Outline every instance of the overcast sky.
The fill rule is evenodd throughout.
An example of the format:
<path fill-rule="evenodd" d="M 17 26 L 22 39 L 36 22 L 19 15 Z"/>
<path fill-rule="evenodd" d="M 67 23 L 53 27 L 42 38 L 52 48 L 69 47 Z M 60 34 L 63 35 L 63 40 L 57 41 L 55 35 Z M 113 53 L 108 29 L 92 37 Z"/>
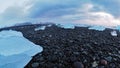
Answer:
<path fill-rule="evenodd" d="M 66 23 L 83 24 L 98 25 L 109 26 L 113 26 L 120 25 L 120 0 L 0 0 L 0 25 L 5 24 L 9 24 L 23 22 L 28 22 L 32 21 L 37 22 L 49 22 L 62 23 Z"/>

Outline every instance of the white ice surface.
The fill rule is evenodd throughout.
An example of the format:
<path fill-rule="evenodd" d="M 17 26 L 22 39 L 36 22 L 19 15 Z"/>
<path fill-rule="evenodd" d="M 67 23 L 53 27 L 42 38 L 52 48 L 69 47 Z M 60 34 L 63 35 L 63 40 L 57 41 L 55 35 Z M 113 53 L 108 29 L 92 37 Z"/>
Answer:
<path fill-rule="evenodd" d="M 88 25 L 76 24 L 55 24 L 58 26 L 62 28 L 69 29 L 74 29 L 76 27 L 74 26 L 79 27 L 88 27 Z M 101 31 L 105 30 L 105 27 L 101 26 L 92 26 L 88 28 L 88 29 L 92 30 L 90 29 L 95 30 Z"/>
<path fill-rule="evenodd" d="M 41 26 L 34 29 L 36 31 L 42 30 L 45 30 L 46 26 Z"/>
<path fill-rule="evenodd" d="M 91 29 L 101 31 L 105 30 L 105 27 L 99 26 L 93 26 L 88 29 Z"/>
<path fill-rule="evenodd" d="M 58 26 L 62 28 L 69 29 L 74 29 L 75 27 L 75 25 L 71 24 L 55 24 Z"/>
<path fill-rule="evenodd" d="M 31 56 L 30 56 L 23 54 L 16 54 L 18 55 L 5 56 L 1 58 L 0 57 L 0 61 L 1 65 L 0 63 L 0 68 L 22 68 L 26 65 L 27 65 L 28 62 L 32 59 Z"/>
<path fill-rule="evenodd" d="M 116 31 L 112 31 L 111 34 L 113 36 L 117 36 L 117 32 Z"/>
<path fill-rule="evenodd" d="M 25 65 L 30 61 L 32 57 L 30 56 L 33 56 L 39 52 L 43 51 L 43 48 L 40 46 L 36 45 L 25 38 L 23 36 L 21 32 L 14 31 L 10 30 L 6 31 L 1 31 L 0 34 L 0 68 L 24 68 Z"/>
<path fill-rule="evenodd" d="M 118 29 L 120 32 L 120 25 L 119 25 L 114 29 Z"/>

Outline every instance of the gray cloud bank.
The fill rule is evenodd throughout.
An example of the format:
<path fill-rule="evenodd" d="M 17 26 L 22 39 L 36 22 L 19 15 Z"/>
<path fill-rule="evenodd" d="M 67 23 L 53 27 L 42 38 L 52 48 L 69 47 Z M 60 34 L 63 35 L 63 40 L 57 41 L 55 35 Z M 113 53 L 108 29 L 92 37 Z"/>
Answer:
<path fill-rule="evenodd" d="M 120 1 L 118 0 L 23 0 L 19 1 L 11 0 L 10 4 L 9 5 L 9 1 L 7 0 L 8 2 L 2 2 L 7 5 L 2 5 L 5 7 L 0 7 L 1 8 L 0 19 L 0 24 L 6 24 L 22 22 L 30 21 L 33 22 L 49 22 L 64 23 L 81 24 L 98 25 L 106 26 L 111 27 L 115 26 L 120 25 L 120 6 Z"/>

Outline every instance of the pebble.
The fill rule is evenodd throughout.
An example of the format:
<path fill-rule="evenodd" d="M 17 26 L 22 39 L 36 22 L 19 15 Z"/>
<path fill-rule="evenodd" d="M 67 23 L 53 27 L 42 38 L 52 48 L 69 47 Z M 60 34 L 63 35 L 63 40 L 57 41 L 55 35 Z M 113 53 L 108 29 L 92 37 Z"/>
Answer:
<path fill-rule="evenodd" d="M 109 64 L 108 63 L 107 61 L 103 59 L 103 60 L 100 61 L 100 64 L 105 65 Z"/>
<path fill-rule="evenodd" d="M 49 37 L 52 37 L 52 35 L 49 35 Z"/>
<path fill-rule="evenodd" d="M 49 55 L 48 60 L 52 62 L 56 62 L 58 60 L 57 56 L 50 56 Z"/>
<path fill-rule="evenodd" d="M 98 64 L 95 60 L 92 64 L 92 67 L 97 67 L 98 65 Z"/>
<path fill-rule="evenodd" d="M 113 63 L 111 63 L 110 66 L 111 68 L 115 68 L 117 66 Z"/>
<path fill-rule="evenodd" d="M 75 62 L 77 60 L 76 57 L 70 57 L 70 61 L 73 62 Z"/>
<path fill-rule="evenodd" d="M 73 66 L 75 67 L 73 68 L 84 68 L 84 65 L 80 62 L 74 62 Z"/>
<path fill-rule="evenodd" d="M 105 66 L 100 66 L 97 68 L 105 68 Z"/>
<path fill-rule="evenodd" d="M 73 54 L 77 55 L 81 54 L 78 52 L 73 52 Z"/>
<path fill-rule="evenodd" d="M 120 51 L 117 52 L 120 54 Z"/>
<path fill-rule="evenodd" d="M 32 66 L 33 68 L 37 68 L 39 65 L 40 64 L 36 62 L 32 64 Z"/>
<path fill-rule="evenodd" d="M 38 58 L 40 61 L 44 61 L 44 59 L 45 58 L 42 57 Z"/>
<path fill-rule="evenodd" d="M 112 61 L 112 57 L 110 56 L 104 59 L 108 60 L 107 61 L 111 62 Z"/>

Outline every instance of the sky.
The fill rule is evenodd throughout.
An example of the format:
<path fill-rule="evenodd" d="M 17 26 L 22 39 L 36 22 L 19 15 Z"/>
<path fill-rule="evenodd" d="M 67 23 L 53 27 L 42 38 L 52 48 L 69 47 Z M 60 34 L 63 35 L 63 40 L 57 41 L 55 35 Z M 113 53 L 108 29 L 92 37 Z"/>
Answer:
<path fill-rule="evenodd" d="M 71 24 L 69 23 L 76 24 L 82 24 L 97 25 L 109 27 L 113 27 L 119 25 L 120 25 L 120 0 L 0 0 L 0 25 L 7 24 L 21 23 L 26 22 L 49 22 Z"/>

